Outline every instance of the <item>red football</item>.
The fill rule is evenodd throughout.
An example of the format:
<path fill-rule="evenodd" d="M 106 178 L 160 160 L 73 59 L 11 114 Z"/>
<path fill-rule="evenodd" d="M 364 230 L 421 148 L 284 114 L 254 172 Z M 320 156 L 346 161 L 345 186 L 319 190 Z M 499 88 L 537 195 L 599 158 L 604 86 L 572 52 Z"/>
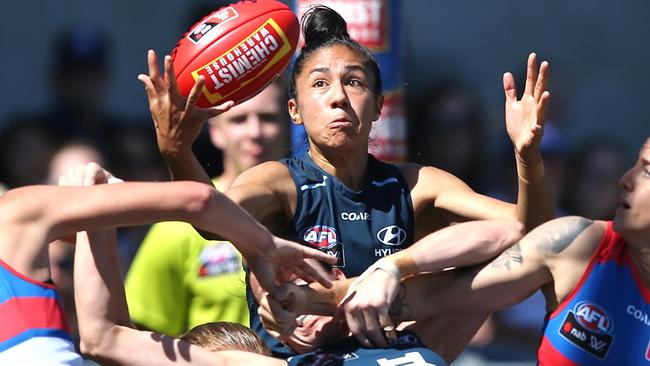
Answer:
<path fill-rule="evenodd" d="M 191 28 L 179 42 L 172 52 L 173 64 L 181 94 L 187 96 L 200 75 L 204 76 L 206 83 L 196 104 L 201 107 L 209 107 L 231 100 L 239 103 L 254 96 L 281 74 L 288 64 L 295 50 L 299 35 L 299 25 L 296 16 L 288 6 L 275 0 L 259 0 L 257 1 L 242 1 L 219 9 L 204 18 Z"/>

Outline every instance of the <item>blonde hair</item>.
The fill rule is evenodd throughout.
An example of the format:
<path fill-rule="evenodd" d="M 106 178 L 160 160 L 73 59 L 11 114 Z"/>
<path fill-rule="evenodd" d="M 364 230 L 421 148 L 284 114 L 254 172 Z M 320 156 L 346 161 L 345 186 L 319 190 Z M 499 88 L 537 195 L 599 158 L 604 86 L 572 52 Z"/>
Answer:
<path fill-rule="evenodd" d="M 252 352 L 258 354 L 270 356 L 271 353 L 268 347 L 256 333 L 249 328 L 238 323 L 226 322 L 210 322 L 195 327 L 178 337 L 191 344 L 199 346 L 210 351 L 236 350 Z"/>

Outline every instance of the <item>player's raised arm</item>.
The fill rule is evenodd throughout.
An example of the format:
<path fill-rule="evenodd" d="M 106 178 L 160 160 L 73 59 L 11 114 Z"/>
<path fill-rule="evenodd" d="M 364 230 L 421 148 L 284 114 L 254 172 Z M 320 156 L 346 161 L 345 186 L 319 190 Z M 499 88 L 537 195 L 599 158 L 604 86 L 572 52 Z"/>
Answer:
<path fill-rule="evenodd" d="M 518 192 L 516 216 L 525 225 L 528 232 L 542 223 L 555 217 L 555 204 L 549 183 L 546 178 L 540 147 L 550 94 L 546 89 L 548 78 L 549 63 L 544 60 L 538 67 L 536 53 L 530 53 L 527 62 L 527 71 L 525 87 L 522 97 L 518 101 L 516 87 L 513 75 L 506 72 L 503 77 L 503 85 L 505 96 L 505 111 L 506 129 L 514 147 L 517 166 L 518 184 Z"/>

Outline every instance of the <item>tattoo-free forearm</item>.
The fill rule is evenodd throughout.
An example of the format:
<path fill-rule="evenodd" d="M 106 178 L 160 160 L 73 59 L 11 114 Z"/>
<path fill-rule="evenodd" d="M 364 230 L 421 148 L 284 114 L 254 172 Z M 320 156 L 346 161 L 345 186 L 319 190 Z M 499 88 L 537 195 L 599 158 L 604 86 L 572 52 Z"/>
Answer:
<path fill-rule="evenodd" d="M 554 218 L 556 209 L 552 191 L 546 175 L 541 154 L 537 151 L 534 158 L 529 158 L 525 160 L 517 156 L 518 189 L 518 194 L 516 210 L 517 219 L 524 224 L 527 232 L 529 232 L 541 224 Z"/>

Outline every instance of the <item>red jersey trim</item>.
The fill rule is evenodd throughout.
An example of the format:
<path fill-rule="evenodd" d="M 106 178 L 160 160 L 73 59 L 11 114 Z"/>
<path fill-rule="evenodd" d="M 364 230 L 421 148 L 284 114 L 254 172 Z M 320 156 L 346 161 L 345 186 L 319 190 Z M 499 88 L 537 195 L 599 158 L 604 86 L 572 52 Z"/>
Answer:
<path fill-rule="evenodd" d="M 608 222 L 607 228 L 605 230 L 602 239 L 590 260 L 588 265 L 583 274 L 580 280 L 573 289 L 559 305 L 557 309 L 556 309 L 547 316 L 549 320 L 553 318 L 563 311 L 563 310 L 571 301 L 575 297 L 588 278 L 596 262 L 601 261 L 601 258 L 608 256 L 609 251 L 609 247 L 612 241 L 612 236 L 613 232 L 611 229 L 611 222 Z"/>
<path fill-rule="evenodd" d="M 538 366 L 577 366 L 579 365 L 556 350 L 546 336 L 543 336 L 542 340 L 538 349 Z"/>
<path fill-rule="evenodd" d="M 18 272 L 12 267 L 1 259 L 0 260 L 0 266 L 4 267 L 5 269 L 15 276 L 23 280 L 38 286 L 47 288 L 57 290 L 57 287 L 53 284 L 49 284 L 29 277 Z"/>

